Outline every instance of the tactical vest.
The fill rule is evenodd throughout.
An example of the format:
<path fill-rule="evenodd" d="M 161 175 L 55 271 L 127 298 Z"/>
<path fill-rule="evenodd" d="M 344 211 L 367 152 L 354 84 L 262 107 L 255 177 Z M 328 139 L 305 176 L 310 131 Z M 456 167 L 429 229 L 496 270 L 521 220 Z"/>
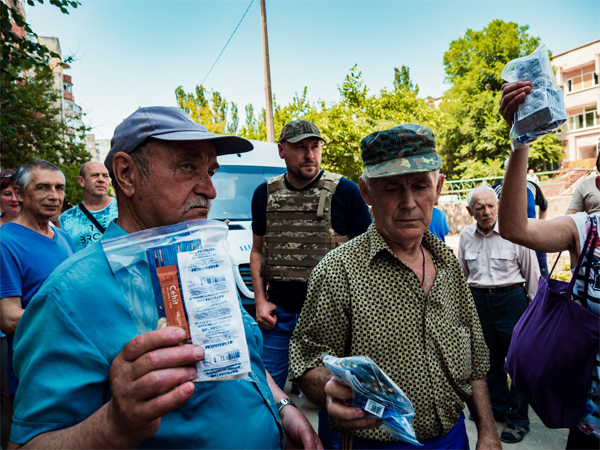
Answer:
<path fill-rule="evenodd" d="M 347 236 L 339 235 L 333 228 L 331 222 L 331 209 L 332 199 L 342 176 L 325 172 L 319 180 L 309 189 L 300 192 L 287 189 L 283 175 L 270 179 L 267 184 L 267 207 L 266 211 L 267 225 L 264 237 L 261 271 L 261 277 L 273 281 L 296 282 L 307 282 L 312 270 L 329 251 L 347 241 Z"/>

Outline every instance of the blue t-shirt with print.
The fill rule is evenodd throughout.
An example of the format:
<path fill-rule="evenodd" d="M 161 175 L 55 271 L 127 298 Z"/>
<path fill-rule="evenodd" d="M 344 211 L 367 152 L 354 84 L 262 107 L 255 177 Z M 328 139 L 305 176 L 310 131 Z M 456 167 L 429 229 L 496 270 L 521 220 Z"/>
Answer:
<path fill-rule="evenodd" d="M 62 213 L 59 218 L 60 228 L 69 235 L 76 251 L 80 251 L 92 243 L 100 239 L 102 233 L 90 219 L 85 214 L 79 206 L 75 206 Z M 118 209 L 116 199 L 113 199 L 105 208 L 95 211 L 89 210 L 92 216 L 106 229 L 111 221 L 118 217 Z"/>

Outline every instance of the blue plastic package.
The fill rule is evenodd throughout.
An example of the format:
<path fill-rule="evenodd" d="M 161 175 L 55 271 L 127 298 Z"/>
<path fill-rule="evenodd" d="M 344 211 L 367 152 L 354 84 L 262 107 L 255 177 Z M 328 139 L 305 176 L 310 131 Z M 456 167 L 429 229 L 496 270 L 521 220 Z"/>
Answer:
<path fill-rule="evenodd" d="M 228 250 L 227 234 L 229 229 L 225 223 L 209 220 L 193 220 L 177 224 L 145 230 L 116 238 L 102 241 L 103 249 L 112 271 L 120 285 L 129 308 L 134 325 L 140 334 L 154 330 L 164 324 L 183 328 L 192 343 L 203 347 L 205 352 L 204 359 L 197 363 L 197 382 L 207 382 L 246 379 L 251 371 L 250 356 L 247 343 L 242 312 Z"/>
<path fill-rule="evenodd" d="M 367 356 L 358 356 L 339 358 L 323 353 L 323 361 L 328 370 L 333 374 L 340 383 L 351 388 L 353 395 L 352 405 L 363 410 L 370 416 L 381 419 L 384 423 L 381 427 L 395 439 L 417 445 L 421 445 L 416 438 L 413 423 L 415 412 L 410 400 L 398 386 Z"/>
<path fill-rule="evenodd" d="M 501 73 L 501 77 L 508 82 L 527 81 L 532 82 L 531 91 L 517 109 L 515 113 L 513 126 L 510 133 L 511 141 L 521 144 L 528 143 L 554 131 L 564 124 L 567 118 L 564 102 L 563 90 L 558 86 L 554 72 L 551 65 L 546 46 L 542 43 L 534 52 L 527 56 L 515 59 L 506 64 Z"/>

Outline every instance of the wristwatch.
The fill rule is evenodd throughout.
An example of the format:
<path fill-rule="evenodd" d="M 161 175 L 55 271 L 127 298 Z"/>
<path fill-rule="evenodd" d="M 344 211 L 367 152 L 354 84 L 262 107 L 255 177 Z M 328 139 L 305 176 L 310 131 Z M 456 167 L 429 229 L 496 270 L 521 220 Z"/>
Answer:
<path fill-rule="evenodd" d="M 290 398 L 284 398 L 278 402 L 276 405 L 278 414 L 286 405 L 291 405 L 295 407 L 296 406 Z"/>

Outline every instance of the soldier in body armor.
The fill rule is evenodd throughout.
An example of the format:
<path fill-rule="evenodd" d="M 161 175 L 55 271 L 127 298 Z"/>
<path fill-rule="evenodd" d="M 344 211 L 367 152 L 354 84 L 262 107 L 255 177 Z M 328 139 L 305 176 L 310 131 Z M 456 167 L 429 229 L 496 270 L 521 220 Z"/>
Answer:
<path fill-rule="evenodd" d="M 342 176 L 321 170 L 321 149 L 323 140 L 317 127 L 311 122 L 304 120 L 293 120 L 282 129 L 278 145 L 280 157 L 285 160 L 287 172 L 260 185 L 254 193 L 252 204 L 253 247 L 251 252 L 250 263 L 256 308 L 256 320 L 262 330 L 264 341 L 263 358 L 268 371 L 281 389 L 285 386 L 288 369 L 289 341 L 293 332 L 306 297 L 308 279 L 312 270 L 327 252 L 350 239 L 366 231 L 371 222 L 371 216 L 356 184 Z M 323 445 L 328 446 L 326 436 Z"/>

